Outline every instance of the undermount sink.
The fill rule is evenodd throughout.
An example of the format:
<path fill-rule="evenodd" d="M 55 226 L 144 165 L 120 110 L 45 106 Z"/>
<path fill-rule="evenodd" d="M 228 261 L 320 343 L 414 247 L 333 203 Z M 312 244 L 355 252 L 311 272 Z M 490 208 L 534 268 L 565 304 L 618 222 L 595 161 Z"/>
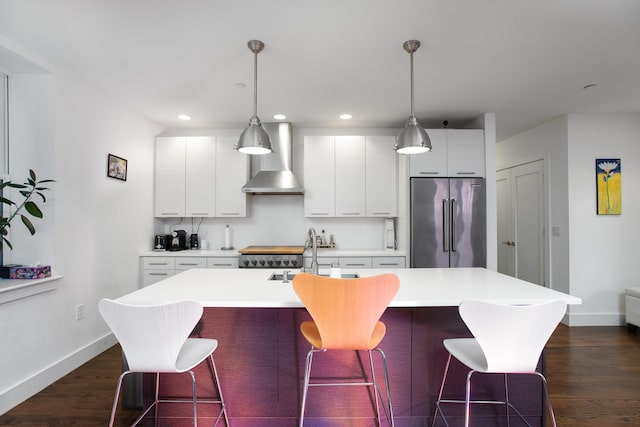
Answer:
<path fill-rule="evenodd" d="M 269 276 L 268 280 L 271 281 L 283 281 L 284 279 L 284 274 L 280 273 L 273 273 Z M 358 278 L 360 277 L 358 273 L 342 273 L 340 278 Z M 290 281 L 295 277 L 296 273 L 289 273 L 288 276 L 289 281 Z M 318 274 L 321 276 L 325 277 L 329 277 L 329 274 Z"/>

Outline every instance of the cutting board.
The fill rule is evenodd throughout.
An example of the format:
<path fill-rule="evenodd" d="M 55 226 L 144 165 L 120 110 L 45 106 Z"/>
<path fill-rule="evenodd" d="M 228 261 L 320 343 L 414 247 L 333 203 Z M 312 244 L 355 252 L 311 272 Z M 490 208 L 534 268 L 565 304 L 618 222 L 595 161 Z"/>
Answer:
<path fill-rule="evenodd" d="M 305 248 L 304 246 L 249 246 L 238 251 L 241 254 L 269 254 L 298 255 L 303 255 Z"/>

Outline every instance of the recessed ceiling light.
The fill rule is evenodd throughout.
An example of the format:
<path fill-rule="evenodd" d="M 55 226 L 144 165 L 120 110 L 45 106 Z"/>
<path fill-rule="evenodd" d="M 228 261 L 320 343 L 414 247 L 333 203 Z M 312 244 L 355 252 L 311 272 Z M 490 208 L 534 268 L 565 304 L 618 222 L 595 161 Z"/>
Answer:
<path fill-rule="evenodd" d="M 338 117 L 343 120 L 348 120 L 352 119 L 352 115 L 347 113 L 343 114 L 342 114 Z"/>
<path fill-rule="evenodd" d="M 177 118 L 180 120 L 187 121 L 191 120 L 191 117 L 187 115 L 182 114 L 177 116 Z"/>
<path fill-rule="evenodd" d="M 286 119 L 286 115 L 282 114 L 276 114 L 272 117 L 277 120 L 282 120 Z"/>

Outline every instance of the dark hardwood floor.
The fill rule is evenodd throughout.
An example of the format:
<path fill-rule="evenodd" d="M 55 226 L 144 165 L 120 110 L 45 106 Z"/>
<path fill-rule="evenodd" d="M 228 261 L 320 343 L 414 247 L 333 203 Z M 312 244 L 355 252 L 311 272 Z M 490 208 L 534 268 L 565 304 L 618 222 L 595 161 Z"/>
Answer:
<path fill-rule="evenodd" d="M 597 427 L 640 426 L 640 335 L 628 331 L 626 327 L 578 327 L 570 328 L 560 325 L 547 346 L 547 375 L 558 425 L 562 427 Z M 41 427 L 68 426 L 104 426 L 108 424 L 115 384 L 121 368 L 120 349 L 115 346 L 50 386 L 35 396 L 0 417 L 0 426 Z M 135 411 L 120 410 L 116 426 L 128 426 L 136 416 Z"/>

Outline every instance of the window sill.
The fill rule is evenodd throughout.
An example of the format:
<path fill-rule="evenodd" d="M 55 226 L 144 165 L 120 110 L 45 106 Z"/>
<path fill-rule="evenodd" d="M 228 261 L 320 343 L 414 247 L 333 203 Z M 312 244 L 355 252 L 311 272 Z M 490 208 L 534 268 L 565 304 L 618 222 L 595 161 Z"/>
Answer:
<path fill-rule="evenodd" d="M 0 304 L 2 304 L 39 294 L 55 290 L 57 287 L 57 281 L 63 277 L 62 275 L 51 275 L 53 276 L 41 279 L 0 279 Z"/>

